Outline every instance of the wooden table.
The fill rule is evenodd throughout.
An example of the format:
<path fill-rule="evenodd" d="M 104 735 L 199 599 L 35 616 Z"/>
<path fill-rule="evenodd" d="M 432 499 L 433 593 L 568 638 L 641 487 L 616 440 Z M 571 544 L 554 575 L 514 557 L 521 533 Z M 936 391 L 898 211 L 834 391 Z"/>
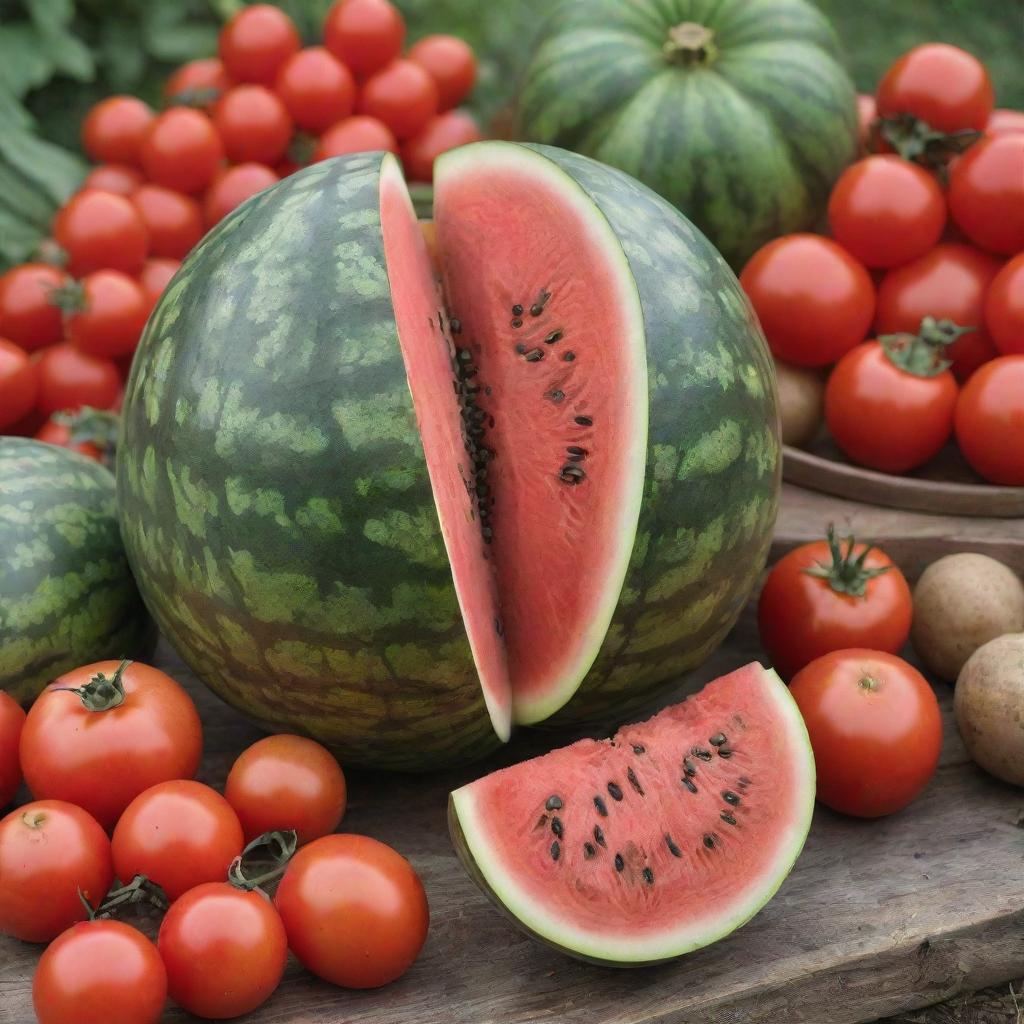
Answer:
<path fill-rule="evenodd" d="M 247 1021 L 282 1024 L 539 1024 L 739 1024 L 745 1022 L 836 1024 L 866 1021 L 1024 975 L 1024 792 L 992 780 L 970 763 L 952 722 L 950 688 L 939 685 L 946 739 L 937 776 L 923 796 L 902 814 L 874 822 L 850 820 L 818 807 L 806 850 L 774 900 L 752 922 L 726 940 L 670 965 L 624 972 L 577 963 L 522 935 L 495 912 L 464 874 L 451 850 L 445 824 L 446 792 L 483 772 L 541 751 L 549 741 L 543 734 L 523 734 L 489 763 L 432 777 L 400 777 L 350 772 L 350 805 L 343 827 L 390 842 L 411 859 L 424 878 L 433 912 L 429 939 L 420 959 L 401 981 L 378 992 L 348 992 L 320 983 L 292 962 L 279 992 Z M 786 487 L 775 553 L 822 531 L 829 519 L 879 543 L 913 575 L 942 552 L 965 549 L 994 553 L 1024 574 L 1024 520 L 960 520 L 875 509 Z M 260 734 L 198 684 L 164 644 L 156 661 L 189 686 L 204 715 L 207 754 L 200 777 L 220 786 L 234 756 Z M 0 937 L 0 1022 L 31 1022 L 30 985 L 37 949 Z M 750 608 L 720 651 L 686 683 L 689 689 L 761 655 Z M 195 1019 L 171 1008 L 164 1019 L 177 1022 Z"/>

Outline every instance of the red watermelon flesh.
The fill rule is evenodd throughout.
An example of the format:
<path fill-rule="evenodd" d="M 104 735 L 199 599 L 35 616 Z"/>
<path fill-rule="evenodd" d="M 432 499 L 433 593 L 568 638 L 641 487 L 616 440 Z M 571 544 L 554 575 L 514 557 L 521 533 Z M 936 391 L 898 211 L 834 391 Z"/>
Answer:
<path fill-rule="evenodd" d="M 813 756 L 799 710 L 775 673 L 754 663 L 716 680 L 698 694 L 642 723 L 626 726 L 609 740 L 585 740 L 487 776 L 452 793 L 448 817 L 458 853 L 484 891 L 524 929 L 574 956 L 623 966 L 668 960 L 719 939 L 747 921 L 770 899 L 790 870 L 801 849 L 811 821 L 815 788 Z"/>

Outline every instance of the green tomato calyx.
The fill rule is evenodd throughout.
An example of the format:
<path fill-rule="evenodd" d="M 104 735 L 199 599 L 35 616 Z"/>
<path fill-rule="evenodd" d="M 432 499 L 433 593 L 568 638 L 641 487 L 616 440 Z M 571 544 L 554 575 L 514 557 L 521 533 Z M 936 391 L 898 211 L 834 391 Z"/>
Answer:
<path fill-rule="evenodd" d="M 852 535 L 846 538 L 846 551 L 842 551 L 842 544 L 836 537 L 834 525 L 830 524 L 827 530 L 826 537 L 830 552 L 831 559 L 830 563 L 818 563 L 814 566 L 802 570 L 809 575 L 825 580 L 834 592 L 851 597 L 864 598 L 870 580 L 887 572 L 892 566 L 869 568 L 864 563 L 873 546 L 867 546 L 855 557 L 856 540 Z"/>

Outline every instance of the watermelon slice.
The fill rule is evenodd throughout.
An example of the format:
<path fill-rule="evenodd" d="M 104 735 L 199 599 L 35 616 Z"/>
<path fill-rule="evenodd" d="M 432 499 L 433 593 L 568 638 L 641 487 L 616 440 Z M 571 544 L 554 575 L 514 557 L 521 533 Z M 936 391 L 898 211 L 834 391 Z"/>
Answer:
<path fill-rule="evenodd" d="M 454 844 L 467 869 L 489 897 L 524 929 L 567 953 L 590 961 L 627 966 L 655 963 L 676 957 L 722 938 L 755 915 L 779 888 L 798 856 L 810 827 L 815 791 L 814 758 L 800 713 L 777 674 L 753 663 L 709 684 L 702 692 L 644 722 L 624 727 L 611 740 L 586 740 L 491 774 L 450 794 L 449 821 Z"/>

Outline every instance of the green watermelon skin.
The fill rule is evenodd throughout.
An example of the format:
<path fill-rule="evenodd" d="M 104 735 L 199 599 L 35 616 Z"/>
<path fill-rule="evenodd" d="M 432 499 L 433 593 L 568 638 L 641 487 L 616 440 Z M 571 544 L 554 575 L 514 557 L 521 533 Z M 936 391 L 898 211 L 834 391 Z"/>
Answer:
<path fill-rule="evenodd" d="M 776 517 L 781 475 L 781 456 L 774 370 L 760 326 L 732 271 L 708 240 L 662 198 L 627 175 L 581 156 L 543 146 L 532 146 L 567 172 L 595 202 L 618 236 L 639 292 L 647 341 L 649 408 L 646 480 L 635 542 L 619 603 L 594 664 L 572 700 L 543 725 L 616 723 L 651 705 L 666 684 L 702 663 L 732 628 L 764 567 Z M 680 268 L 681 276 L 666 281 L 665 267 Z"/>
<path fill-rule="evenodd" d="M 75 667 L 102 660 L 134 655 L 151 639 L 151 626 L 131 574 L 119 533 L 113 475 L 97 462 L 63 448 L 18 437 L 0 437 L 0 688 L 27 705 L 53 678 Z"/>
<path fill-rule="evenodd" d="M 857 152 L 856 89 L 842 65 L 838 40 L 824 15 L 802 0 L 562 0 L 541 30 L 540 43 L 525 77 L 518 105 L 522 138 L 575 150 L 629 172 L 674 204 L 708 236 L 735 269 L 739 270 L 753 252 L 775 236 L 815 227 L 823 218 L 831 185 Z M 713 30 L 716 55 L 705 66 L 670 63 L 662 50 L 671 28 L 689 21 Z"/>
<path fill-rule="evenodd" d="M 382 154 L 363 154 L 312 166 L 242 206 L 205 240 L 176 276 L 151 319 L 136 356 L 124 406 L 124 436 L 118 452 L 118 485 L 126 547 L 148 607 L 181 656 L 217 694 L 266 728 L 304 732 L 331 746 L 346 764 L 415 770 L 476 759 L 500 745 L 483 701 L 442 538 L 397 335 L 381 235 L 379 196 Z"/>

